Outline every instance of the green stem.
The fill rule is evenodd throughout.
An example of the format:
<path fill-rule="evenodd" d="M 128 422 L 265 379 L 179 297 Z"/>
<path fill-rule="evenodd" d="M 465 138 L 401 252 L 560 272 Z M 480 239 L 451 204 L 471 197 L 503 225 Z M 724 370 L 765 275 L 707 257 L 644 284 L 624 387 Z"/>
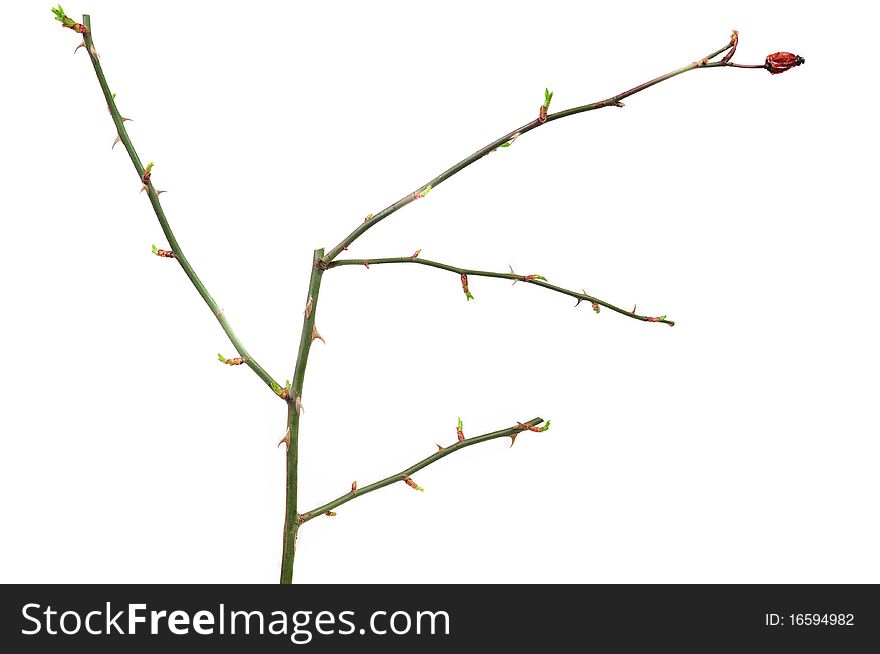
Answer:
<path fill-rule="evenodd" d="M 324 257 L 324 263 L 328 264 L 365 232 L 415 199 L 415 193 L 430 186 L 432 189 L 473 163 L 495 150 L 502 145 L 538 127 L 547 122 L 609 106 L 621 106 L 622 100 L 654 85 L 691 70 L 705 66 L 707 61 L 733 47 L 733 41 L 699 60 L 607 99 L 554 113 L 548 115 L 545 121 L 536 119 L 519 128 L 508 133 L 480 149 L 423 185 L 414 192 L 407 195 L 362 223 Z"/>
<path fill-rule="evenodd" d="M 436 453 L 401 471 L 384 479 L 345 494 L 327 503 L 302 514 L 300 518 L 300 525 L 358 497 L 395 483 L 403 481 L 403 477 L 408 477 L 431 464 L 447 456 L 472 445 L 503 437 L 514 437 L 525 429 L 519 426 L 509 428 L 465 439 L 442 449 Z M 521 424 L 535 427 L 544 420 L 539 417 Z"/>
<path fill-rule="evenodd" d="M 323 268 L 320 264 L 324 253 L 324 249 L 316 249 L 313 254 L 312 266 L 308 294 L 306 299 L 301 336 L 293 379 L 288 396 L 288 434 L 286 502 L 281 571 L 281 584 L 291 584 L 292 580 L 297 534 L 302 517 L 297 513 L 298 458 L 298 447 L 302 391 L 314 330 L 319 294 L 323 272 Z"/>
<path fill-rule="evenodd" d="M 336 260 L 329 264 L 328 268 L 343 266 L 358 265 L 362 266 L 366 264 L 373 265 L 405 263 L 418 264 L 436 268 L 460 274 L 493 278 L 508 279 L 538 286 L 572 297 L 578 300 L 597 304 L 630 318 L 641 321 L 663 323 L 671 326 L 675 324 L 672 320 L 662 319 L 651 320 L 649 316 L 629 311 L 587 294 L 563 288 L 539 279 L 526 279 L 525 276 L 512 273 L 503 273 L 462 268 L 443 263 L 420 258 L 404 257 L 397 258 L 363 259 L 342 259 Z"/>
<path fill-rule="evenodd" d="M 161 228 L 176 259 L 186 275 L 214 315 L 240 357 L 244 360 L 245 364 L 270 388 L 277 393 L 278 384 L 269 374 L 249 353 L 233 330 L 222 310 L 206 288 L 190 264 L 172 230 L 160 202 L 158 194 L 152 183 L 148 181 L 144 186 Z M 138 175 L 142 181 L 145 170 L 126 130 L 123 118 L 117 108 L 105 77 L 94 46 L 89 15 L 83 15 L 83 23 L 88 30 L 83 36 L 85 48 L 89 55 L 120 140 L 127 152 Z"/>

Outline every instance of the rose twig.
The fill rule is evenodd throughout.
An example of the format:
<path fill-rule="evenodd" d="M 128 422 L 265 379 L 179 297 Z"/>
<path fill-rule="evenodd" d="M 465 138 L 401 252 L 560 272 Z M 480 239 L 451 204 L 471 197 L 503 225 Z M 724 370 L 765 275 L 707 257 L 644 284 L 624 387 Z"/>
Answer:
<path fill-rule="evenodd" d="M 607 308 L 627 317 L 646 322 L 656 322 L 674 326 L 674 321 L 666 319 L 666 315 L 657 317 L 637 314 L 609 303 L 586 293 L 563 288 L 529 275 L 520 275 L 513 273 L 494 272 L 462 268 L 455 266 L 422 258 L 404 257 L 397 258 L 359 259 L 338 259 L 328 264 L 328 269 L 343 266 L 355 266 L 393 264 L 419 264 L 452 272 L 460 275 L 506 279 L 517 281 L 541 287 L 569 296 L 578 300 L 578 304 L 582 301 Z"/>
<path fill-rule="evenodd" d="M 86 52 L 88 53 L 116 129 L 118 138 L 125 148 L 142 184 L 142 190 L 146 190 L 153 209 L 170 247 L 170 251 L 192 284 L 214 315 L 233 346 L 247 366 L 268 386 L 278 394 L 281 387 L 272 377 L 250 354 L 233 330 L 223 311 L 211 295 L 190 264 L 174 234 L 160 202 L 159 195 L 151 180 L 152 166 L 144 167 L 131 141 L 124 124 L 125 120 L 116 107 L 115 99 L 109 88 L 94 45 L 89 15 L 83 15 L 83 24 L 85 29 L 82 34 Z"/>
<path fill-rule="evenodd" d="M 351 491 L 325 504 L 299 515 L 299 526 L 358 497 L 398 482 L 405 481 L 418 471 L 437 461 L 466 447 L 494 439 L 507 437 L 515 439 L 517 435 L 523 431 L 544 431 L 544 428 L 532 429 L 544 421 L 539 417 L 505 429 L 460 440 L 446 447 L 440 446 L 438 452 L 399 472 L 374 483 L 361 487 L 353 483 Z"/>

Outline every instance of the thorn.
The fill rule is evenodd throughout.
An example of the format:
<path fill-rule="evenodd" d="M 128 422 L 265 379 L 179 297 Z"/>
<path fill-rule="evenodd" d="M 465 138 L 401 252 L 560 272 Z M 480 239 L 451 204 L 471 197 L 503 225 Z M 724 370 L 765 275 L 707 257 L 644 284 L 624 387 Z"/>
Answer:
<path fill-rule="evenodd" d="M 326 342 L 324 339 L 320 334 L 317 329 L 313 324 L 312 337 L 311 335 L 312 341 L 313 341 L 317 339 L 321 340 L 326 346 Z"/>
<path fill-rule="evenodd" d="M 141 193 L 145 191 L 149 191 L 147 185 L 142 185 L 142 187 L 140 190 Z"/>
<path fill-rule="evenodd" d="M 516 438 L 518 435 L 518 431 L 517 433 L 511 434 L 510 439 L 511 437 L 511 441 L 510 448 L 512 448 L 515 443 Z"/>
<path fill-rule="evenodd" d="M 94 46 L 95 45 L 88 46 L 88 50 L 92 56 L 96 59 L 100 59 L 99 55 L 96 50 Z"/>
<path fill-rule="evenodd" d="M 500 147 L 510 147 L 513 143 L 521 134 L 517 132 L 506 142 L 501 144 Z M 496 150 L 492 150 L 493 152 Z"/>
<path fill-rule="evenodd" d="M 509 264 L 510 274 L 515 275 L 517 275 L 512 267 L 513 266 Z M 512 285 L 515 285 L 518 280 L 519 279 L 514 279 Z"/>
<path fill-rule="evenodd" d="M 364 263 L 364 265 L 368 270 L 370 266 L 369 261 L 365 260 Z"/>
<path fill-rule="evenodd" d="M 577 307 L 583 300 L 583 298 L 578 298 L 575 306 Z M 582 289 L 582 291 L 583 295 L 587 295 L 585 289 Z"/>
<path fill-rule="evenodd" d="M 121 122 L 125 122 L 127 121 L 132 122 L 133 119 L 123 116 L 120 115 Z"/>
<path fill-rule="evenodd" d="M 289 449 L 290 445 L 290 432 L 289 428 L 288 428 L 284 436 L 278 443 L 277 447 L 280 447 L 282 443 L 285 444 L 287 449 Z"/>
<path fill-rule="evenodd" d="M 436 447 L 438 448 L 438 452 L 441 451 L 445 450 L 446 448 L 438 443 L 435 443 Z"/>
<path fill-rule="evenodd" d="M 351 492 L 354 493 L 357 491 L 357 482 L 355 481 L 353 481 L 351 485 Z"/>
<path fill-rule="evenodd" d="M 304 411 L 301 399 L 301 396 L 296 396 L 295 401 L 295 408 L 297 415 L 302 415 L 300 414 Z"/>
<path fill-rule="evenodd" d="M 74 53 L 75 54 L 81 48 L 85 47 L 85 43 L 83 42 L 82 42 L 75 48 Z"/>
<path fill-rule="evenodd" d="M 637 311 L 637 305 L 634 304 L 634 306 L 632 312 L 634 315 Z"/>
<path fill-rule="evenodd" d="M 117 135 L 115 138 L 111 147 L 111 150 L 114 149 L 116 144 L 121 142 L 121 140 L 119 136 Z"/>
<path fill-rule="evenodd" d="M 155 193 L 156 191 L 157 196 L 161 194 L 166 192 L 167 191 L 163 190 L 156 189 Z"/>
<path fill-rule="evenodd" d="M 311 315 L 313 304 L 313 299 L 310 295 L 305 306 L 304 315 L 306 319 L 309 319 Z"/>

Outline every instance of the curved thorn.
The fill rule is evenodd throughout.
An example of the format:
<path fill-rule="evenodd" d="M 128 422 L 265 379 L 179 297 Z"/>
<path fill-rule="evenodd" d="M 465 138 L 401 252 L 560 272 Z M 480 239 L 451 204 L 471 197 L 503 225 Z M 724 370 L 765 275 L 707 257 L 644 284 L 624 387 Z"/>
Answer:
<path fill-rule="evenodd" d="M 286 445 L 286 446 L 289 450 L 290 444 L 290 432 L 289 427 L 283 438 L 278 442 L 277 447 L 280 447 L 282 443 Z"/>

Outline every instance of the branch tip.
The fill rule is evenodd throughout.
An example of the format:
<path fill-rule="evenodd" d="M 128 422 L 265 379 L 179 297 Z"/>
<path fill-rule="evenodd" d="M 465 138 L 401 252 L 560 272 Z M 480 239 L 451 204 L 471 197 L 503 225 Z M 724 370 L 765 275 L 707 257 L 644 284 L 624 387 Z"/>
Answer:
<path fill-rule="evenodd" d="M 721 60 L 724 64 L 730 61 L 735 53 L 738 45 L 738 30 L 733 30 L 731 35 L 730 42 L 730 49 Z"/>
<path fill-rule="evenodd" d="M 89 33 L 89 30 L 84 25 L 77 22 L 67 16 L 60 4 L 56 7 L 53 7 L 51 10 L 54 15 L 56 20 L 60 22 L 62 27 L 71 29 L 77 33 L 85 35 Z"/>

